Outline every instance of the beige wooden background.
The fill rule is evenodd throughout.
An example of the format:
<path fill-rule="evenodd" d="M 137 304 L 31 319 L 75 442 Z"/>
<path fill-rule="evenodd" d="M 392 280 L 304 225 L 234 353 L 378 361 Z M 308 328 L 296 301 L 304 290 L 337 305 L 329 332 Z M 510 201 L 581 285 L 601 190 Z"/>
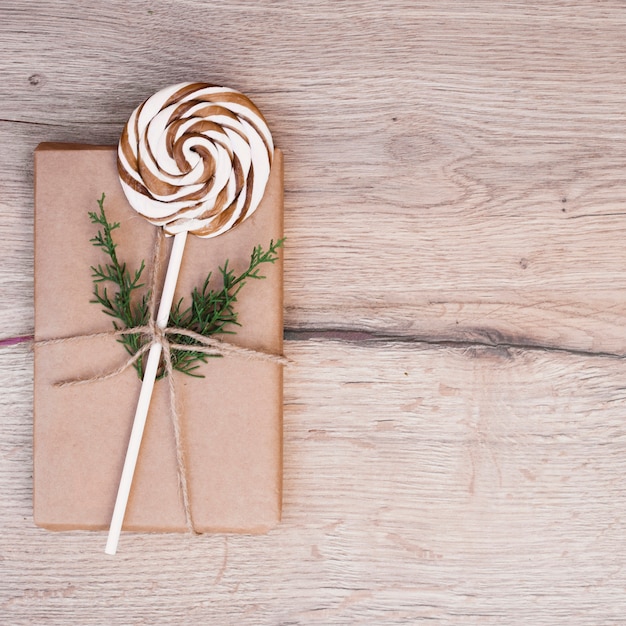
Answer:
<path fill-rule="evenodd" d="M 49 533 L 33 526 L 31 506 L 32 356 L 24 342 L 0 348 L 0 624 L 213 624 L 217 625 L 386 624 L 604 625 L 626 624 L 626 4 L 620 0 L 528 1 L 298 0 L 128 1 L 3 0 L 0 6 L 0 338 L 32 335 L 32 155 L 40 141 L 114 143 L 135 104 L 169 83 L 195 79 L 226 84 L 248 93 L 266 114 L 286 159 L 286 354 L 297 363 L 286 372 L 284 522 L 266 537 L 133 535 L 114 560 L 102 554 L 104 533 Z"/>

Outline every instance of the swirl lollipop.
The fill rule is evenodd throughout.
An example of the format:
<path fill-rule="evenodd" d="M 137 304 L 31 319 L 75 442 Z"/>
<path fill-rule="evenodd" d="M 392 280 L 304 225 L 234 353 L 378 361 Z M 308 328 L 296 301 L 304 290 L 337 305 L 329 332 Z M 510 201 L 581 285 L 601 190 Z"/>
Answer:
<path fill-rule="evenodd" d="M 232 89 L 201 83 L 181 83 L 158 92 L 133 111 L 123 131 L 118 148 L 118 168 L 121 184 L 131 207 L 174 239 L 156 319 L 157 326 L 163 330 L 167 325 L 188 232 L 206 238 L 218 236 L 238 225 L 255 211 L 263 197 L 273 157 L 273 142 L 263 115 L 246 96 Z M 150 347 L 105 551 L 110 555 L 116 552 L 146 419 L 163 346 L 157 342 Z"/>

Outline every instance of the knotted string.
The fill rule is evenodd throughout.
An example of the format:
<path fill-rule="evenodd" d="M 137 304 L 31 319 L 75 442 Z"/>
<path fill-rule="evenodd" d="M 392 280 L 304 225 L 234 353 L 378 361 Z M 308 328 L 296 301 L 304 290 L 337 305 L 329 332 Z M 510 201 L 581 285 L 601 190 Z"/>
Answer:
<path fill-rule="evenodd" d="M 160 273 L 161 261 L 161 251 L 164 239 L 163 229 L 159 228 L 153 249 L 153 258 L 151 266 L 150 293 L 148 304 L 148 323 L 143 326 L 43 340 L 35 340 L 32 345 L 39 346 L 57 345 L 75 341 L 111 337 L 115 338 L 130 334 L 143 334 L 149 339 L 141 348 L 118 367 L 112 370 L 88 377 L 82 377 L 59 381 L 54 385 L 60 388 L 107 380 L 117 376 L 132 366 L 155 344 L 161 344 L 165 374 L 168 380 L 170 418 L 174 433 L 178 480 L 185 515 L 186 525 L 189 532 L 196 534 L 191 511 L 187 470 L 182 439 L 176 392 L 173 377 L 172 350 L 198 352 L 212 356 L 236 356 L 251 360 L 260 360 L 285 365 L 289 363 L 288 359 L 281 355 L 243 347 L 221 341 L 213 337 L 208 337 L 187 329 L 175 327 L 159 328 L 155 322 L 156 294 L 156 284 Z M 183 344 L 171 341 L 167 335 L 185 336 L 196 341 L 196 344 Z"/>

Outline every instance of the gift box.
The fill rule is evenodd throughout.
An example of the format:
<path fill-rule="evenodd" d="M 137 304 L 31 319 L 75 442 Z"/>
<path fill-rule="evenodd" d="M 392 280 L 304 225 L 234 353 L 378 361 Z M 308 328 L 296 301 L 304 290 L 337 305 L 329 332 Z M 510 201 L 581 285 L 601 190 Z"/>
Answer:
<path fill-rule="evenodd" d="M 85 337 L 112 329 L 112 321 L 93 300 L 91 267 L 105 261 L 102 251 L 89 243 L 97 229 L 88 216 L 104 191 L 107 220 L 121 224 L 114 232 L 118 257 L 134 269 L 144 260 L 150 266 L 157 229 L 129 207 L 118 180 L 115 147 L 41 143 L 35 153 L 35 323 L 34 376 L 34 520 L 37 525 L 52 530 L 109 528 L 141 382 L 132 366 L 113 378 L 65 387 L 57 386 L 59 381 L 100 375 L 116 369 L 129 356 L 114 336 Z M 199 370 L 204 379 L 173 372 L 193 524 L 197 532 L 262 533 L 280 521 L 282 472 L 282 365 L 232 354 L 208 359 Z M 177 475 L 177 458 L 167 381 L 162 379 L 156 383 L 123 526 L 127 531 L 182 532 L 188 528 Z M 262 204 L 250 218 L 232 230 L 213 239 L 188 238 L 174 301 L 189 297 L 194 287 L 200 287 L 210 270 L 219 282 L 218 268 L 227 260 L 237 272 L 247 269 L 253 247 L 282 237 L 283 191 L 281 152 L 276 152 Z M 221 339 L 239 346 L 274 354 L 282 353 L 282 261 L 259 268 L 266 280 L 249 280 L 239 294 L 236 309 L 240 326 L 233 335 L 220 335 Z M 46 341 L 59 338 L 73 338 L 59 343 Z M 162 257 L 167 259 L 168 237 Z"/>

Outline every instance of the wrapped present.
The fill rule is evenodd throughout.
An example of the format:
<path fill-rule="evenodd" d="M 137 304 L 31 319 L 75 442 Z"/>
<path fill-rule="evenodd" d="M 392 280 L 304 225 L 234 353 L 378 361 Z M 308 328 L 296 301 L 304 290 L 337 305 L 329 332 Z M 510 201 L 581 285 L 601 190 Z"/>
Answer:
<path fill-rule="evenodd" d="M 93 285 L 91 267 L 102 263 L 102 252 L 90 242 L 96 231 L 88 216 L 104 191 L 107 219 L 121 224 L 115 232 L 118 254 L 130 267 L 138 268 L 143 260 L 149 263 L 154 250 L 155 227 L 131 209 L 120 185 L 115 147 L 42 143 L 35 152 L 35 364 L 34 387 L 34 517 L 36 525 L 53 530 L 80 529 L 105 529 L 109 527 L 141 383 L 133 366 L 116 376 L 79 385 L 59 386 L 58 381 L 95 376 L 115 370 L 128 356 L 117 339 L 109 335 L 88 336 L 112 330 L 112 322 L 92 300 Z M 282 365 L 235 354 L 212 357 L 200 369 L 203 379 L 173 372 L 193 527 L 196 532 L 262 533 L 280 521 L 282 473 Z M 187 525 L 179 481 L 168 386 L 162 378 L 155 386 L 123 525 L 126 530 L 164 532 L 186 531 Z M 282 153 L 276 149 L 264 197 L 255 213 L 235 228 L 213 239 L 188 238 L 174 300 L 188 298 L 195 286 L 199 288 L 211 270 L 219 281 L 218 269 L 228 258 L 229 266 L 239 271 L 247 268 L 253 248 L 282 237 L 283 194 Z M 261 268 L 266 280 L 250 280 L 238 295 L 236 334 L 220 336 L 225 342 L 271 354 L 282 353 L 283 318 L 282 261 Z"/>

